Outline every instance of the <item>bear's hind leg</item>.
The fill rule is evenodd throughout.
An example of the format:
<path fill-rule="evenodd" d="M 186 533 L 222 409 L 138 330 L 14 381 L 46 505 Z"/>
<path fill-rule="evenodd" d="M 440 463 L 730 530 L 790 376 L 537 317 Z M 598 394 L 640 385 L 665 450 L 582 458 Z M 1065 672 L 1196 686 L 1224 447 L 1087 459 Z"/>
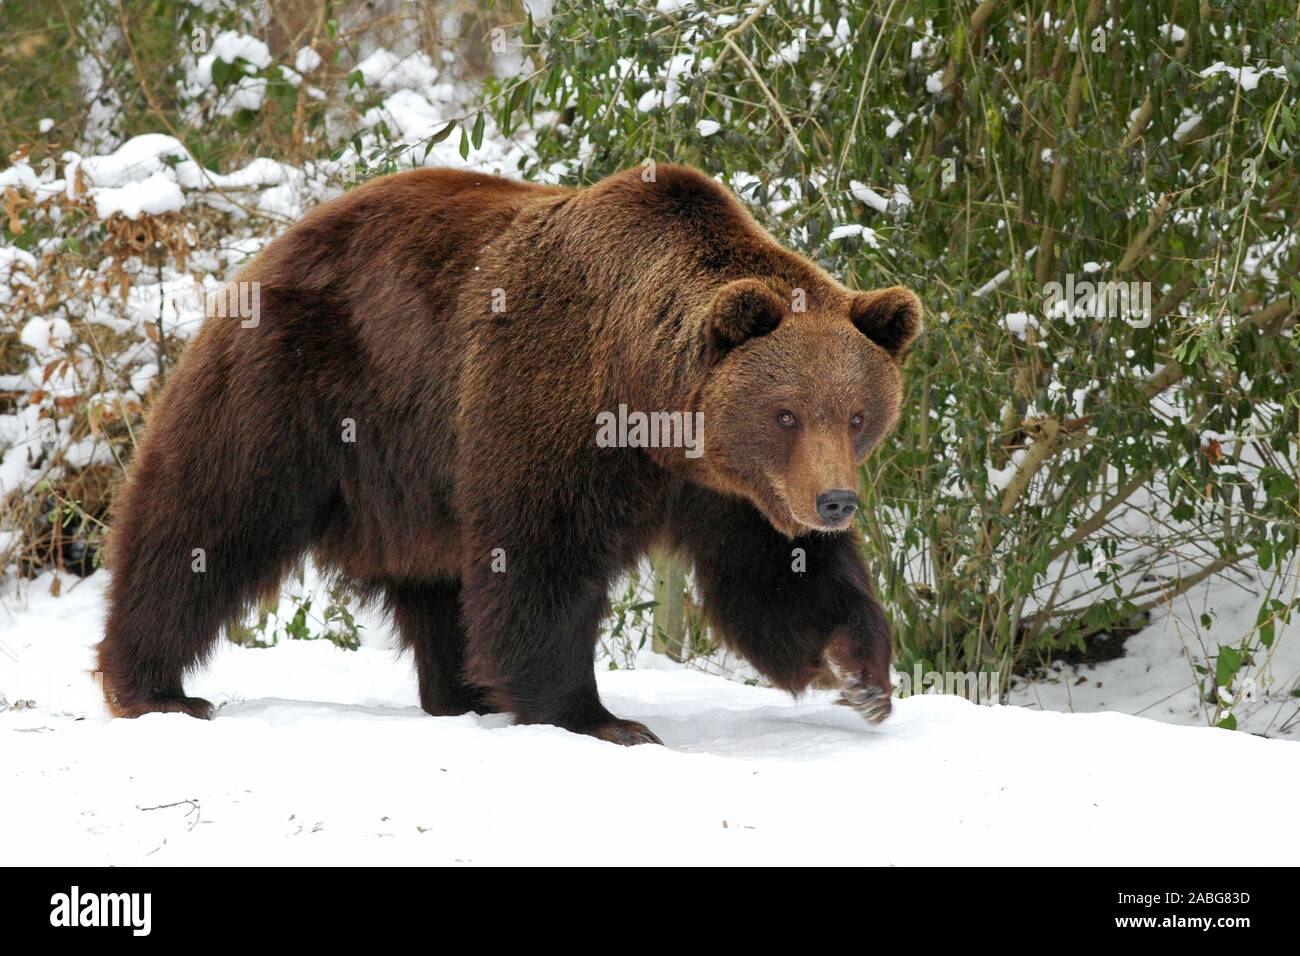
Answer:
<path fill-rule="evenodd" d="M 223 630 L 260 596 L 274 591 L 309 543 L 321 508 L 312 486 L 298 483 L 275 452 L 284 445 L 277 437 L 247 448 L 242 456 L 233 436 L 203 433 L 203 424 L 165 407 L 146 439 L 127 486 L 121 492 L 109 539 L 112 574 L 105 636 L 98 648 L 98 665 L 108 710 L 116 716 L 134 717 L 153 712 L 181 712 L 202 718 L 211 716 L 212 706 L 204 699 L 186 696 L 182 684 L 186 673 L 206 660 Z M 224 421 L 225 407 L 212 400 L 206 422 Z"/>
<path fill-rule="evenodd" d="M 183 676 L 208 658 L 224 627 L 230 625 L 260 594 L 273 593 L 300 553 L 301 531 L 291 510 L 274 515 L 275 504 L 246 502 L 243 513 L 206 500 L 154 495 L 147 469 L 127 495 L 126 505 L 113 528 L 113 576 L 110 587 L 110 614 L 97 657 L 106 701 L 114 716 L 134 717 L 153 712 L 181 712 L 204 719 L 212 715 L 210 702 L 184 694 Z"/>
<path fill-rule="evenodd" d="M 425 712 L 435 716 L 453 716 L 469 712 L 488 713 L 493 710 L 486 700 L 484 691 L 466 682 L 464 675 L 466 646 L 466 635 L 460 618 L 460 584 L 452 581 L 395 582 L 385 588 L 387 604 L 398 627 L 402 643 L 412 651 L 418 676 L 420 705 Z"/>

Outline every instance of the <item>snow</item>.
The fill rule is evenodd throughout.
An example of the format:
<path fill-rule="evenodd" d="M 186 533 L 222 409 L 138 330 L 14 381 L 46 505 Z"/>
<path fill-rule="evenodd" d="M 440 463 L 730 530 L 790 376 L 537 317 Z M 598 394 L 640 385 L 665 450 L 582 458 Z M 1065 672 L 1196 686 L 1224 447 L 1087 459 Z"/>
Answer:
<path fill-rule="evenodd" d="M 199 166 L 175 137 L 161 134 L 142 134 L 127 141 L 111 154 L 84 157 L 73 151 L 64 152 L 65 179 L 38 184 L 47 193 L 73 190 L 78 168 L 82 172 L 87 188 L 85 195 L 94 201 L 98 218 L 121 214 L 134 219 L 145 213 L 153 215 L 185 209 L 188 190 L 207 194 L 199 199 L 219 207 L 230 202 L 220 191 L 252 192 L 245 204 L 291 221 L 316 199 L 328 198 L 319 177 L 331 171 L 320 164 L 311 180 L 301 169 L 266 158 L 255 158 L 243 167 L 223 174 Z M 19 164 L 0 172 L 0 186 L 13 183 L 35 189 L 38 185 L 34 172 L 29 165 Z M 234 102 L 241 95 L 236 92 L 228 102 Z"/>
<path fill-rule="evenodd" d="M 163 134 L 142 134 L 132 138 L 110 154 L 103 156 L 92 156 L 82 159 L 74 154 L 65 154 L 64 158 L 78 165 L 93 186 L 119 187 L 162 171 L 168 166 L 164 159 L 184 160 L 189 158 L 189 153 L 176 137 Z"/>
<path fill-rule="evenodd" d="M 413 141 L 429 136 L 444 124 L 446 112 L 441 106 L 430 102 L 425 96 L 415 90 L 401 89 L 386 97 L 381 111 L 377 108 L 369 111 L 363 121 L 365 126 L 374 126 L 382 119 L 406 138 Z"/>
<path fill-rule="evenodd" d="M 200 189 L 210 187 L 220 189 L 246 189 L 284 184 L 291 176 L 292 167 L 268 158 L 255 158 L 244 167 L 227 174 L 214 173 L 200 168 L 198 164 L 188 160 L 177 165 L 175 171 L 180 185 L 187 189 Z"/>
<path fill-rule="evenodd" d="M 1022 310 L 1006 314 L 1002 320 L 1002 325 L 1022 341 L 1027 339 L 1028 328 L 1039 329 L 1039 324 L 1036 318 Z"/>
<path fill-rule="evenodd" d="M 1252 630 L 1268 575 L 1248 566 L 1214 579 L 1182 596 L 1170 610 L 1159 613 L 1151 625 L 1126 640 L 1123 657 L 1102 663 L 1060 667 L 1045 675 L 1020 680 L 1012 687 L 1011 703 L 1057 711 L 1097 711 L 1113 709 L 1188 726 L 1206 726 L 1215 710 L 1200 688 L 1205 679 L 1197 669 L 1216 654 L 1221 643 L 1235 646 Z M 1294 621 L 1278 635 L 1272 648 L 1258 648 L 1252 652 L 1259 663 L 1247 677 L 1234 679 L 1232 692 L 1219 688 L 1242 733 L 1300 739 L 1300 621 Z M 1195 622 L 1203 613 L 1214 620 L 1211 629 L 1198 627 Z"/>
<path fill-rule="evenodd" d="M 807 40 L 807 28 L 800 28 L 790 42 L 782 47 L 774 54 L 768 57 L 766 64 L 768 69 L 776 69 L 783 65 L 793 64 L 799 61 L 805 48 Z"/>
<path fill-rule="evenodd" d="M 233 90 L 223 101 L 218 111 L 220 115 L 229 116 L 240 110 L 250 110 L 255 111 L 260 109 L 264 101 L 267 89 L 267 82 L 265 78 L 245 76 L 241 78 Z"/>
<path fill-rule="evenodd" d="M 434 86 L 440 73 L 427 53 L 421 50 L 402 58 L 385 49 L 380 48 L 358 64 L 356 69 L 362 76 L 367 86 L 378 86 L 385 90 L 404 89 L 421 89 Z"/>
<path fill-rule="evenodd" d="M 888 208 L 888 200 L 865 184 L 854 180 L 850 182 L 850 193 L 857 199 L 879 212 L 886 212 Z"/>
<path fill-rule="evenodd" d="M 35 257 L 28 251 L 12 246 L 0 246 L 0 303 L 5 302 L 11 291 L 10 284 L 19 277 L 25 277 L 36 272 L 38 264 Z M 4 181 L 0 180 L 1 187 Z"/>
<path fill-rule="evenodd" d="M 991 463 L 986 462 L 985 467 L 990 487 L 999 492 L 1003 491 L 1010 484 L 1018 470 L 1025 456 L 1025 450 L 1019 450 L 1012 455 L 1004 467 L 1000 469 L 996 467 Z"/>
<path fill-rule="evenodd" d="M 673 106 L 681 97 L 681 81 L 687 78 L 697 71 L 704 72 L 708 70 L 713 62 L 710 57 L 697 62 L 694 53 L 678 53 L 670 57 L 659 75 L 654 78 L 657 88 L 646 90 L 639 98 L 636 105 L 637 111 L 646 112 Z"/>
<path fill-rule="evenodd" d="M 1285 77 L 1287 71 L 1282 67 L 1278 67 L 1257 69 L 1246 64 L 1239 68 L 1228 66 L 1223 61 L 1219 61 L 1199 73 L 1203 77 L 1209 77 L 1220 73 L 1224 73 L 1231 77 L 1234 82 L 1239 82 L 1241 87 L 1244 91 L 1253 91 L 1258 85 L 1261 78 L 1266 75 Z"/>
<path fill-rule="evenodd" d="M 40 178 L 38 172 L 25 160 L 0 171 L 0 189 L 12 186 L 34 190 L 40 185 Z"/>
<path fill-rule="evenodd" d="M 859 236 L 872 248 L 880 248 L 878 235 L 872 228 L 859 224 L 846 224 L 834 227 L 828 236 L 829 240 L 833 241 L 852 236 Z"/>
<path fill-rule="evenodd" d="M 60 317 L 49 319 L 34 316 L 24 324 L 19 337 L 21 343 L 31 348 L 42 358 L 63 347 L 72 340 L 72 329 L 67 320 Z"/>
<path fill-rule="evenodd" d="M 0 414 L 0 444 L 7 448 L 0 459 L 0 497 L 8 496 L 15 491 L 24 488 L 30 464 L 29 449 L 36 447 L 41 439 L 39 423 L 41 409 L 36 405 L 29 404 L 13 414 Z M 3 670 L 0 671 L 0 688 L 4 682 Z M 6 665 L 0 660 L 0 669 Z"/>
<path fill-rule="evenodd" d="M 833 29 L 829 21 L 823 23 L 819 35 L 822 39 L 830 41 L 828 45 L 832 51 L 842 51 L 849 45 L 852 39 L 852 29 L 846 17 L 841 16 Z"/>
<path fill-rule="evenodd" d="M 1004 283 L 1011 275 L 1011 269 L 1004 269 L 991 279 L 978 288 L 973 294 L 973 298 L 980 298 L 994 291 Z"/>
<path fill-rule="evenodd" d="M 1062 714 L 1011 706 L 979 707 L 953 695 L 897 699 L 894 717 L 873 728 L 821 691 L 796 702 L 782 692 L 723 680 L 644 654 L 639 670 L 598 671 L 602 696 L 613 712 L 651 725 L 667 746 L 626 749 L 546 726 L 515 727 L 507 716 L 432 718 L 418 710 L 411 663 L 378 646 L 347 652 L 323 642 L 290 641 L 265 650 L 224 645 L 190 688 L 224 705 L 211 723 L 172 714 L 108 721 L 88 670 L 102 623 L 104 572 L 49 596 L 47 578 L 37 579 L 0 624 L 0 691 L 12 706 L 0 716 L 0 788 L 7 796 L 0 837 L 8 864 L 364 864 L 771 864 L 1254 864 L 1290 862 L 1300 850 L 1300 828 L 1278 819 L 1265 839 L 1203 840 L 1208 799 L 1233 807 L 1257 794 L 1293 793 L 1300 784 L 1300 744 L 1217 729 L 1178 727 L 1116 713 Z"/>
<path fill-rule="evenodd" d="M 1172 135 L 1173 141 L 1181 143 L 1200 124 L 1202 117 L 1197 114 L 1191 113 L 1179 123 Z"/>
<path fill-rule="evenodd" d="M 234 64 L 240 58 L 260 70 L 268 67 L 273 61 L 268 45 L 255 37 L 231 31 L 223 31 L 214 38 L 210 49 L 198 60 L 195 77 L 204 87 L 213 85 L 212 67 L 218 58 L 228 64 Z"/>
<path fill-rule="evenodd" d="M 1185 38 L 1186 32 L 1182 27 L 1175 24 L 1165 23 L 1160 27 L 1158 32 L 1161 37 L 1166 40 L 1175 43 L 1181 43 Z"/>
<path fill-rule="evenodd" d="M 181 210 L 185 204 L 184 195 L 175 181 L 162 173 L 154 173 L 141 182 L 134 182 L 115 188 L 100 188 L 94 192 L 97 217 L 104 219 L 119 213 L 133 220 L 139 218 L 142 213 L 153 215 Z"/>
<path fill-rule="evenodd" d="M 322 59 L 319 53 L 310 47 L 302 47 L 296 53 L 293 66 L 296 72 L 304 75 L 315 71 L 322 64 Z"/>

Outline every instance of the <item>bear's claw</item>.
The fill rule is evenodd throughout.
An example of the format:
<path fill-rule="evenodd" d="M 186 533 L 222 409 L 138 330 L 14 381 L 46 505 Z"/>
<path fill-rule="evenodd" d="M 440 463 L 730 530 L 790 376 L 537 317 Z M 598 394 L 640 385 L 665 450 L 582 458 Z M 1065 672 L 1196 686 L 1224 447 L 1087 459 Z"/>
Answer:
<path fill-rule="evenodd" d="M 643 744 L 651 744 L 662 745 L 662 741 L 643 724 L 635 721 L 617 719 L 592 731 L 592 735 L 599 739 L 624 746 L 633 746 Z"/>
<path fill-rule="evenodd" d="M 838 704 L 851 707 L 870 723 L 879 724 L 891 713 L 891 696 L 880 687 L 866 684 L 854 677 L 844 682 Z"/>

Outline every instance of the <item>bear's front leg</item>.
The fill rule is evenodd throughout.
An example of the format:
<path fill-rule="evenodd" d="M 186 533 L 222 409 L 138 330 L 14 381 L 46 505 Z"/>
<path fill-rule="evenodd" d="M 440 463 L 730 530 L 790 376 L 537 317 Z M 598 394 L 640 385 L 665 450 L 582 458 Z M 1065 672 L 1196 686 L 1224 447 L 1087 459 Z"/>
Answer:
<path fill-rule="evenodd" d="M 878 723 L 891 713 L 890 665 L 892 645 L 888 621 L 873 592 L 858 533 L 812 534 L 790 539 L 776 531 L 755 509 L 743 502 L 698 492 L 681 502 L 674 521 L 676 542 L 694 559 L 696 577 L 705 599 L 705 613 L 726 641 L 777 686 L 796 694 L 806 689 L 828 663 L 842 687 L 841 702 L 856 709 L 871 723 Z"/>
<path fill-rule="evenodd" d="M 465 683 L 484 688 L 489 706 L 512 713 L 519 724 L 548 724 L 622 745 L 661 743 L 642 723 L 613 716 L 600 701 L 595 674 L 595 652 L 610 585 L 629 560 L 629 541 L 653 513 L 653 501 L 640 504 L 627 489 L 642 458 L 632 450 L 596 446 L 594 417 L 557 400 L 548 377 L 519 375 L 519 354 L 537 343 L 512 339 L 530 323 L 492 322 L 478 326 L 483 339 L 474 365 L 466 371 L 467 406 L 458 425 L 463 441 L 458 455 L 455 503 L 461 529 L 461 613 L 466 635 Z"/>
<path fill-rule="evenodd" d="M 889 628 L 880 605 L 868 589 L 861 597 L 861 611 L 853 623 L 835 631 L 825 649 L 825 658 L 841 687 L 840 704 L 851 707 L 874 725 L 883 721 L 891 712 L 890 662 L 892 649 Z"/>
<path fill-rule="evenodd" d="M 468 639 L 467 677 L 472 684 L 486 688 L 488 703 L 498 710 L 511 712 L 519 724 L 548 724 L 622 745 L 662 742 L 640 722 L 617 718 L 604 707 L 598 695 L 593 661 L 599 625 L 606 608 L 606 582 L 603 576 L 581 574 L 583 559 L 567 558 L 554 547 L 531 546 L 516 541 L 491 558 L 489 549 L 481 549 L 486 557 L 466 569 L 462 604 Z"/>

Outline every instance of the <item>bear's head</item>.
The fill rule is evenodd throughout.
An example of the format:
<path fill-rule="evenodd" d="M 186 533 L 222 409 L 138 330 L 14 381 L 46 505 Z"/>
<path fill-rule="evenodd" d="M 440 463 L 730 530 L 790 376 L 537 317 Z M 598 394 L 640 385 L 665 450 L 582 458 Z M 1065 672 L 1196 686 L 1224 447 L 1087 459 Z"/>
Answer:
<path fill-rule="evenodd" d="M 775 528 L 791 538 L 809 531 L 835 532 L 847 528 L 857 507 L 857 468 L 898 419 L 902 394 L 899 360 L 921 328 L 921 305 L 913 292 L 901 287 L 833 296 L 800 312 L 759 279 L 739 279 L 720 288 L 711 301 L 706 322 L 707 373 L 698 397 L 705 435 L 702 478 L 711 486 L 745 497 L 757 507 Z"/>

